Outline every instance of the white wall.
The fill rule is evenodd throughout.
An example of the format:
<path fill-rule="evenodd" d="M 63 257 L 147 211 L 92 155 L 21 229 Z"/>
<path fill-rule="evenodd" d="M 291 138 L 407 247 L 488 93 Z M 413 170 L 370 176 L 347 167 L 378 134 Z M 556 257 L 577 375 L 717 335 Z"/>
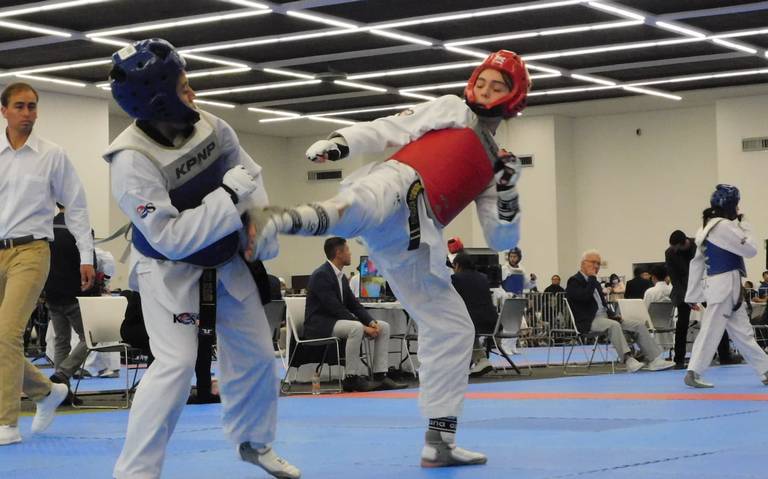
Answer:
<path fill-rule="evenodd" d="M 768 96 L 735 99 L 721 100 L 716 103 L 717 137 L 717 160 L 718 182 L 733 184 L 739 187 L 742 199 L 740 209 L 754 229 L 754 233 L 758 243 L 758 255 L 747 262 L 747 272 L 753 282 L 760 280 L 761 272 L 765 270 L 766 255 L 764 242 L 768 235 L 768 209 L 765 202 L 766 196 L 766 179 L 768 179 L 768 152 L 741 152 L 741 140 L 748 137 L 768 136 Z"/>
<path fill-rule="evenodd" d="M 699 226 L 701 212 L 708 204 L 709 195 L 717 181 L 717 157 L 715 111 L 713 107 L 694 108 L 591 117 L 574 119 L 572 133 L 573 151 L 574 213 L 576 225 L 574 238 L 560 237 L 560 241 L 574 241 L 577 254 L 585 249 L 598 248 L 607 264 L 600 274 L 613 272 L 630 276 L 632 262 L 662 261 L 671 231 L 680 228 L 692 236 Z M 566 276 L 576 270 L 578 257 L 573 257 L 571 270 L 560 272 Z"/>

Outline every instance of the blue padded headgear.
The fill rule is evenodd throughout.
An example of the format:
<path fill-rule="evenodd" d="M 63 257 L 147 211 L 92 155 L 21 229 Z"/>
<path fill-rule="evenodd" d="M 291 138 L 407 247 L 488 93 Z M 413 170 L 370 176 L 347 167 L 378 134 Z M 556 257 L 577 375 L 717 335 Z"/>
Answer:
<path fill-rule="evenodd" d="M 734 186 L 726 184 L 718 184 L 710 199 L 710 203 L 711 207 L 718 207 L 727 212 L 735 212 L 740 200 L 740 193 L 738 188 Z"/>
<path fill-rule="evenodd" d="M 165 40 L 153 38 L 135 42 L 112 55 L 113 66 L 109 75 L 112 94 L 114 98 L 124 111 L 132 117 L 141 120 L 170 121 L 193 124 L 199 120 L 199 113 L 185 104 L 178 95 L 177 89 L 179 77 L 185 69 L 186 63 L 171 44 Z"/>

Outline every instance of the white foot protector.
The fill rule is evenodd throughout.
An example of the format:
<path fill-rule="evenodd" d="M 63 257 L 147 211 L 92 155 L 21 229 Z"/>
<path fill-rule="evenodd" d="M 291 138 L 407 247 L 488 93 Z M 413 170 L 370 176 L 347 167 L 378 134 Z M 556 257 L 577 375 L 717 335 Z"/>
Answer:
<path fill-rule="evenodd" d="M 276 454 L 270 445 L 259 449 L 255 448 L 248 442 L 243 442 L 238 447 L 238 451 L 239 455 L 243 461 L 251 463 L 260 467 L 273 476 L 280 479 L 298 479 L 302 476 L 300 470 Z"/>
<path fill-rule="evenodd" d="M 468 465 L 481 465 L 487 463 L 487 456 L 481 453 L 467 450 L 457 447 L 452 440 L 453 434 L 439 432 L 432 430 L 428 430 L 426 434 L 425 443 L 421 455 L 421 467 L 429 468 L 440 467 L 448 467 Z"/>
<path fill-rule="evenodd" d="M 714 384 L 704 381 L 699 374 L 694 371 L 688 370 L 684 379 L 684 383 L 689 386 L 695 388 L 713 388 Z"/>
<path fill-rule="evenodd" d="M 40 401 L 36 403 L 36 413 L 33 419 L 31 430 L 32 433 L 39 433 L 45 431 L 51 424 L 55 416 L 55 412 L 57 408 L 67 396 L 69 390 L 66 384 L 52 383 L 50 394 Z"/>

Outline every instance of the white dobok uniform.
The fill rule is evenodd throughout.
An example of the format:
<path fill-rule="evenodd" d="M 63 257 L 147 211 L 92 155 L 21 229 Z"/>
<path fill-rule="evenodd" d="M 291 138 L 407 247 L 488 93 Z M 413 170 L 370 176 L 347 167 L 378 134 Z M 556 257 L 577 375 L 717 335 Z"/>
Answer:
<path fill-rule="evenodd" d="M 758 345 L 754 338 L 754 333 L 741 298 L 741 278 L 746 275 L 743 259 L 754 257 L 757 253 L 757 247 L 749 225 L 741 221 L 716 218 L 710 220 L 705 227 L 698 231 L 696 237 L 697 251 L 695 257 L 691 260 L 687 292 L 685 302 L 690 303 L 707 302 L 701 323 L 701 329 L 694 343 L 688 369 L 701 375 L 709 366 L 725 329 L 728 331 L 729 337 L 746 360 L 760 376 L 768 372 L 768 356 Z"/>
<path fill-rule="evenodd" d="M 362 237 L 373 260 L 391 286 L 395 295 L 418 325 L 420 372 L 420 410 L 425 417 L 457 416 L 461 413 L 467 382 L 474 336 L 474 328 L 463 300 L 452 286 L 450 270 L 444 266 L 448 248 L 442 237 L 443 227 L 470 202 L 475 202 L 479 219 L 489 246 L 497 251 L 516 247 L 519 235 L 518 219 L 508 222 L 499 219 L 495 184 L 490 166 L 495 158 L 485 154 L 465 157 L 451 154 L 462 150 L 462 144 L 452 145 L 453 139 L 428 143 L 424 134 L 458 136 L 471 143 L 480 138 L 486 148 L 492 137 L 478 122 L 478 118 L 459 97 L 448 95 L 413 107 L 397 115 L 358 124 L 332 132 L 330 138 L 341 136 L 347 141 L 350 155 L 381 152 L 387 147 L 408 145 L 387 161 L 365 165 L 343 181 L 340 193 L 334 200 L 348 205 L 336 226 L 329 229 L 329 233 L 349 238 L 358 236 Z M 415 249 L 409 250 L 410 234 L 407 196 L 411 187 L 419 179 L 426 190 L 416 198 L 421 243 Z"/>
<path fill-rule="evenodd" d="M 225 435 L 236 444 L 248 441 L 258 444 L 272 443 L 275 433 L 278 390 L 271 337 L 258 290 L 246 264 L 236 253 L 241 243 L 240 233 L 243 227 L 240 215 L 229 194 L 219 186 L 224 173 L 240 163 L 261 183 L 250 198 L 253 205 L 267 205 L 267 196 L 258 166 L 240 146 L 234 130 L 221 119 L 202 111 L 193 133 L 180 147 L 172 148 L 158 144 L 133 124 L 114 141 L 105 155 L 111 167 L 112 192 L 120 207 L 134 225 L 129 284 L 141 293 L 143 314 L 155 360 L 142 379 L 131 408 L 125 445 L 114 469 L 114 477 L 137 479 L 160 477 L 166 446 L 188 397 L 197 354 L 198 329 L 195 323 L 199 313 L 199 279 L 204 268 L 181 260 L 188 259 L 213 265 L 217 271 L 217 323 L 219 378 Z"/>

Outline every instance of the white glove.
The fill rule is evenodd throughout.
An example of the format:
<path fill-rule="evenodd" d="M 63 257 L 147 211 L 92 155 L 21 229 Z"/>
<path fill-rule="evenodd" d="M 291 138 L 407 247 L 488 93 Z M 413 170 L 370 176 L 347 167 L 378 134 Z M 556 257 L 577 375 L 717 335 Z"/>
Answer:
<path fill-rule="evenodd" d="M 308 148 L 305 154 L 307 159 L 316 163 L 321 163 L 327 160 L 336 161 L 347 156 L 349 150 L 342 137 L 333 137 L 337 141 L 323 140 L 316 141 Z"/>
<path fill-rule="evenodd" d="M 244 199 L 248 197 L 259 185 L 255 178 L 247 171 L 243 165 L 239 165 L 232 168 L 226 172 L 222 180 L 223 187 L 233 196 L 233 201 L 235 204 L 244 203 Z"/>
<path fill-rule="evenodd" d="M 247 211 L 246 244 L 244 251 L 246 260 L 253 261 L 258 259 L 264 261 L 276 257 L 279 251 L 278 230 L 275 221 L 281 213 L 282 208 L 268 207 L 266 208 L 252 208 Z"/>

